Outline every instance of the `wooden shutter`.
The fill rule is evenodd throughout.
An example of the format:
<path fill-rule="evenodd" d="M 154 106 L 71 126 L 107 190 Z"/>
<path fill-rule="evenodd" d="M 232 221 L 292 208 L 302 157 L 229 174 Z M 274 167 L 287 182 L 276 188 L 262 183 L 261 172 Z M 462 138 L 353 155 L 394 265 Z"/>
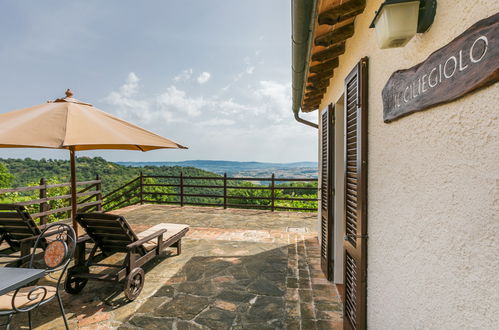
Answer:
<path fill-rule="evenodd" d="M 367 259 L 367 130 L 367 91 L 367 69 L 368 61 L 367 57 L 361 60 L 347 77 L 345 81 L 345 200 L 345 232 L 344 247 L 345 251 L 344 268 L 345 297 L 344 316 L 344 328 L 349 329 L 366 329 L 366 295 Z"/>
<path fill-rule="evenodd" d="M 333 267 L 334 263 L 333 256 L 333 211 L 334 201 L 333 178 L 334 174 L 333 170 L 334 156 L 334 108 L 331 104 L 322 114 L 321 123 L 321 247 L 321 267 L 326 277 L 331 280 L 333 276 Z"/>

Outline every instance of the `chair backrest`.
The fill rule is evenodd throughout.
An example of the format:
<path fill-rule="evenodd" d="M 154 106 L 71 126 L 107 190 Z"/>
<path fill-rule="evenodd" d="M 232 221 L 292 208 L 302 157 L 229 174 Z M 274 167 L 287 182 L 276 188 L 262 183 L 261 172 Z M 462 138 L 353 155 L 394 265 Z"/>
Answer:
<path fill-rule="evenodd" d="M 126 246 L 138 240 L 136 235 L 124 217 L 118 215 L 97 213 L 85 213 L 77 215 L 77 221 L 85 230 L 90 237 L 101 250 L 103 253 L 127 252 Z M 144 248 L 139 248 L 140 253 L 145 253 Z"/>
<path fill-rule="evenodd" d="M 34 245 L 33 250 L 28 267 L 30 268 L 45 269 L 49 273 L 55 272 L 63 269 L 59 279 L 73 257 L 76 245 L 76 236 L 72 227 L 64 223 L 58 222 L 47 225 L 37 238 Z M 42 244 L 45 246 L 42 254 L 38 252 Z"/>
<path fill-rule="evenodd" d="M 35 236 L 40 235 L 40 230 L 30 215 L 23 206 L 12 204 L 0 204 L 0 233 L 2 240 L 5 240 L 14 250 L 18 249 L 20 245 L 19 240 Z"/>

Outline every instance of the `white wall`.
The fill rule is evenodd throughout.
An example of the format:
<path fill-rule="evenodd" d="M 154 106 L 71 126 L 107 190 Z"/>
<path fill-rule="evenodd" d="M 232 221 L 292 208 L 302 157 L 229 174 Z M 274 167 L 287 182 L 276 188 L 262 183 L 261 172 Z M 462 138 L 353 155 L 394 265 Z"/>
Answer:
<path fill-rule="evenodd" d="M 367 308 L 368 326 L 373 329 L 499 329 L 499 143 L 498 114 L 499 88 L 497 84 L 445 105 L 438 106 L 406 117 L 389 124 L 383 122 L 381 91 L 390 75 L 396 70 L 408 68 L 422 61 L 433 52 L 446 44 L 476 22 L 499 11 L 499 2 L 495 0 L 466 1 L 439 0 L 435 21 L 429 32 L 416 36 L 404 48 L 381 50 L 377 47 L 373 30 L 367 28 L 382 0 L 368 1 L 366 10 L 356 20 L 355 35 L 347 41 L 347 52 L 340 57 L 340 66 L 336 70 L 320 108 L 337 100 L 343 92 L 343 80 L 362 56 L 369 56 L 369 144 L 368 165 L 369 169 L 368 192 L 368 271 Z"/>

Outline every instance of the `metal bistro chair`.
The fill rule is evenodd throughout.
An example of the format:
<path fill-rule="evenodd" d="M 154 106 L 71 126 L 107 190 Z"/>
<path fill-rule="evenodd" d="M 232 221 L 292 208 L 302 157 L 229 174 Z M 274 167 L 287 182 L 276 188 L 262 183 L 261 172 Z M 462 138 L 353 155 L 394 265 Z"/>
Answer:
<path fill-rule="evenodd" d="M 61 314 L 67 330 L 69 328 L 59 290 L 61 281 L 74 253 L 76 242 L 76 238 L 74 230 L 68 225 L 61 223 L 54 223 L 47 226 L 36 239 L 28 268 L 45 269 L 46 275 L 57 282 L 53 285 L 33 285 L 17 289 L 6 294 L 0 297 L 0 316 L 7 316 L 8 320 L 4 325 L 9 329 L 12 318 L 14 314 L 27 311 L 28 315 L 29 328 L 32 329 L 32 322 L 31 311 L 57 298 L 59 305 Z M 43 254 L 35 253 L 42 244 L 46 244 Z"/>

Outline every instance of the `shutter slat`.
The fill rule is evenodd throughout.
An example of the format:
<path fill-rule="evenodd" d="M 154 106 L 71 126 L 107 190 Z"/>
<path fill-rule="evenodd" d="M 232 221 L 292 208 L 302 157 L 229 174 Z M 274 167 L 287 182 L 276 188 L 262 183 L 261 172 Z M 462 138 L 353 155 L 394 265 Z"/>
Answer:
<path fill-rule="evenodd" d="M 345 316 L 346 316 L 355 330 L 357 323 L 356 317 L 357 313 L 357 273 L 355 263 L 353 259 L 350 254 L 346 253 L 345 258 Z"/>
<path fill-rule="evenodd" d="M 334 110 L 331 106 L 322 112 L 321 123 L 321 210 L 321 242 L 320 247 L 321 263 L 321 267 L 327 279 L 331 279 L 332 277 L 333 262 L 331 252 L 332 239 L 331 234 L 331 230 L 333 217 L 332 212 L 332 175 L 334 175 L 331 168 L 334 160 L 334 155 L 332 151 L 333 145 L 331 142 L 334 134 L 334 127 L 332 124 L 332 117 L 334 114 Z"/>
<path fill-rule="evenodd" d="M 356 217 L 357 216 L 357 212 L 356 208 L 351 207 L 350 205 L 346 205 L 347 209 L 347 212 L 354 214 L 352 215 Z"/>

